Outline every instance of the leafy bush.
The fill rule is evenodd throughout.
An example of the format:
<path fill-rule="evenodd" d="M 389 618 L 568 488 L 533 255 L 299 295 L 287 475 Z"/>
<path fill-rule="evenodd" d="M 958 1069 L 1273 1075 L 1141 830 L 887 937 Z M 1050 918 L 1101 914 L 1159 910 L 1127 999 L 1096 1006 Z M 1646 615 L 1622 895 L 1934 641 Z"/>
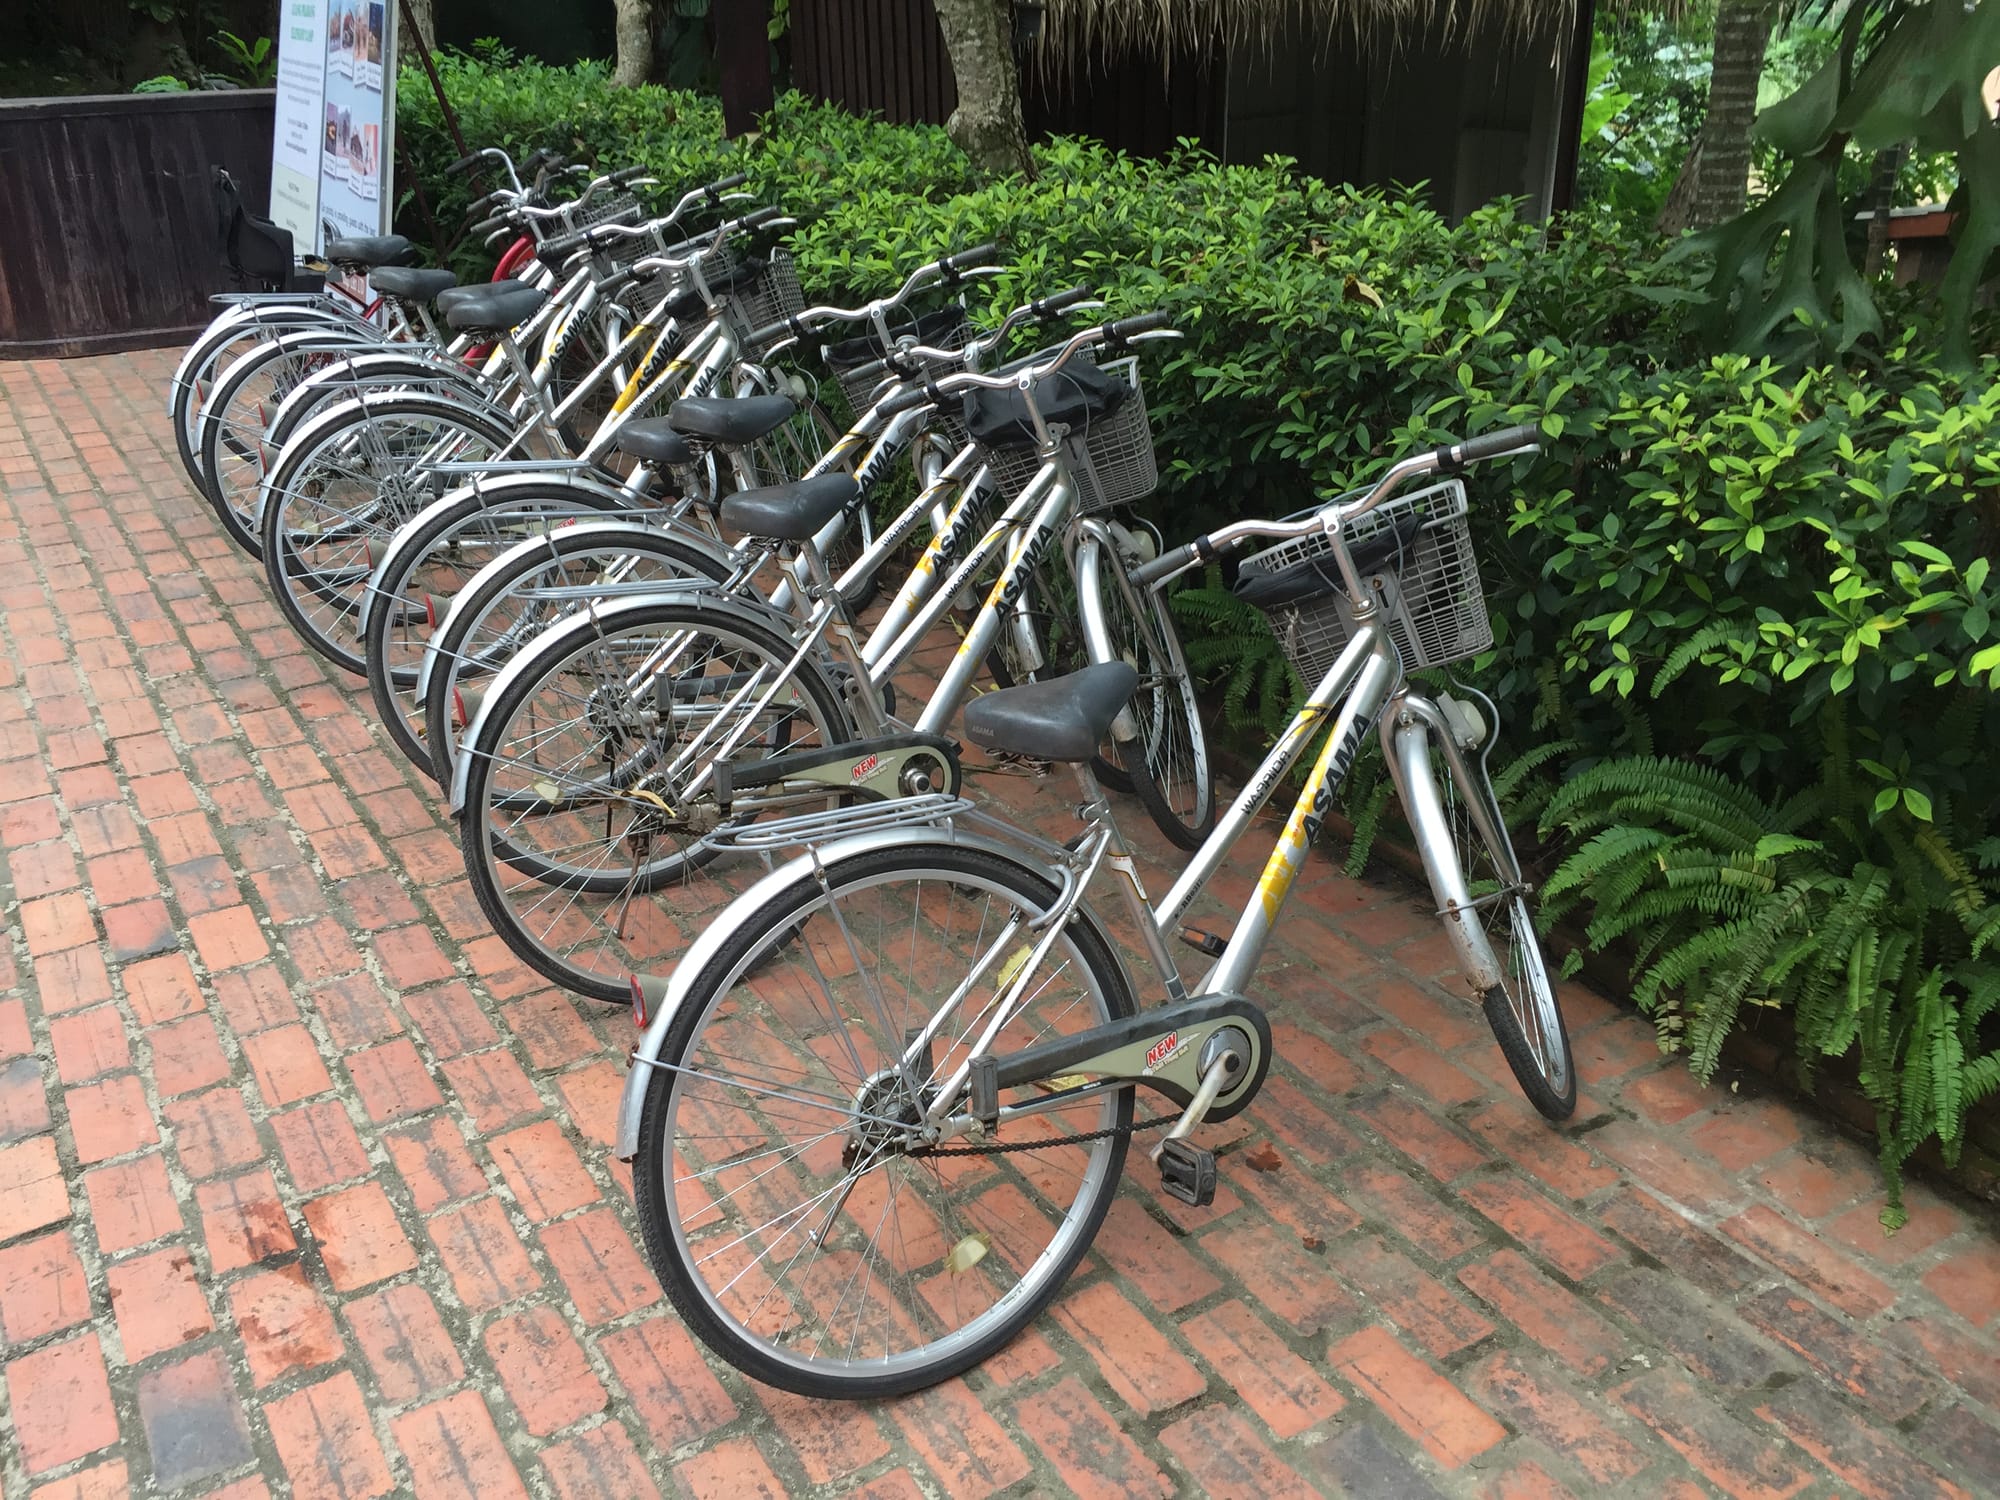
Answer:
<path fill-rule="evenodd" d="M 992 238 L 1005 246 L 1014 269 L 981 287 L 997 306 L 1082 281 L 1098 286 L 1116 314 L 1167 308 L 1188 338 L 1147 351 L 1145 378 L 1164 474 L 1148 512 L 1172 540 L 1235 516 L 1285 514 L 1353 485 L 1408 448 L 1517 421 L 1541 421 L 1545 451 L 1475 475 L 1473 513 L 1497 635 L 1474 671 L 1499 701 L 1514 742 L 1506 788 L 1518 815 L 1583 843 L 1554 887 L 1558 906 L 1592 903 L 1596 940 L 1631 944 L 1641 997 L 1703 1072 L 1748 1007 L 1787 1005 L 1806 1059 L 1858 1050 L 1891 1171 L 1928 1132 L 1955 1143 L 1966 1103 L 1990 1084 L 1992 1040 L 1978 913 L 1992 908 L 2000 788 L 1986 768 L 2000 722 L 2000 590 L 1987 561 L 2000 551 L 2000 391 L 1992 358 L 1965 377 L 1939 372 L 1937 314 L 1910 291 L 1880 294 L 1887 326 L 1906 330 L 1869 363 L 1793 368 L 1740 356 L 1695 358 L 1681 326 L 1689 291 L 1658 265 L 1650 233 L 1602 211 L 1531 225 L 1502 203 L 1451 226 L 1413 194 L 1328 186 L 1285 164 L 1225 165 L 1194 149 L 1149 162 L 1070 138 L 1037 147 L 1038 180 L 977 185 L 939 128 L 882 126 L 788 95 L 754 139 L 726 144 L 713 102 L 668 90 L 608 90 L 601 67 L 443 63 L 468 139 L 647 165 L 669 185 L 749 171 L 755 191 L 806 221 L 792 239 L 809 299 L 848 301 L 894 288 L 912 263 Z M 1230 722 L 1269 722 L 1287 712 L 1298 684 L 1256 619 L 1213 572 L 1178 597 L 1193 662 L 1217 684 Z M 415 78 L 401 88 L 403 142 L 439 212 L 461 212 L 470 188 L 437 172 L 456 153 Z M 1797 948 L 1839 919 L 1859 1011 L 1825 989 L 1835 972 Z M 1699 776 L 1654 770 L 1684 760 L 1726 779 L 1728 818 L 1684 827 Z M 1757 924 L 1760 944 L 1725 958 L 1687 946 L 1723 922 Z M 1383 809 L 1383 791 L 1357 775 L 1348 808 L 1365 835 Z M 1716 870 L 1701 883 L 1661 862 L 1672 839 L 1676 858 Z M 1993 348 L 1990 313 L 1967 330 L 1980 349 Z"/>

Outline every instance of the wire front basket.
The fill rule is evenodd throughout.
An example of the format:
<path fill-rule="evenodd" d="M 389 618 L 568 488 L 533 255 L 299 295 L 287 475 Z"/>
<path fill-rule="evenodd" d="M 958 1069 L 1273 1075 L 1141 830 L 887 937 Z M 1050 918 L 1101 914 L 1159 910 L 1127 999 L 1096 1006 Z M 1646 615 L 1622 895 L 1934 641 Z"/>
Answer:
<path fill-rule="evenodd" d="M 1407 670 L 1440 666 L 1474 656 L 1492 647 L 1493 635 L 1469 532 L 1466 491 L 1457 479 L 1396 497 L 1349 525 L 1345 538 L 1350 552 L 1399 533 L 1415 517 L 1421 520 L 1415 535 L 1369 571 L 1393 575 L 1396 583 L 1386 625 Z M 1323 595 L 1273 607 L 1267 612 L 1283 650 L 1308 688 L 1320 681 L 1349 642 L 1353 626 L 1353 603 L 1337 582 Z M 1243 569 L 1273 573 L 1317 559 L 1331 581 L 1339 578 L 1331 541 L 1317 533 L 1282 543 L 1243 561 Z"/>
<path fill-rule="evenodd" d="M 1071 431 L 1063 440 L 1064 455 L 1077 490 L 1077 513 L 1087 515 L 1144 497 L 1158 486 L 1158 470 L 1136 355 L 1102 364 L 1103 371 L 1124 381 L 1130 392 L 1110 416 Z M 1018 494 L 1041 468 L 1042 461 L 1032 448 L 989 449 L 989 467 L 996 486 L 1007 498 Z M 1013 364 L 1011 368 L 1052 358 L 1060 350 L 1050 349 Z M 938 428 L 963 440 L 964 430 L 954 419 L 952 429 Z M 1086 353 L 1079 352 L 1069 363 L 1090 362 Z"/>
<path fill-rule="evenodd" d="M 729 289 L 728 300 L 740 331 L 745 334 L 798 313 L 805 305 L 792 254 L 780 249 L 770 252 L 757 272 Z"/>

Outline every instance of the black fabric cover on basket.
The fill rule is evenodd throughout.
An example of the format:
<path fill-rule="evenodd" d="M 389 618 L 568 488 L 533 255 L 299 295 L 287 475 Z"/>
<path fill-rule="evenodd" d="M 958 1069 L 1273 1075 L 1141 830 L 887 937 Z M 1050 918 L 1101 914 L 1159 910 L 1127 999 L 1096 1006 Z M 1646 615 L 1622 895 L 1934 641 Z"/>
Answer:
<path fill-rule="evenodd" d="M 1037 384 L 1035 400 L 1045 422 L 1066 424 L 1075 434 L 1116 411 L 1130 393 L 1130 387 L 1122 380 L 1091 365 L 1074 363 Z M 963 420 L 970 437 L 988 448 L 1033 447 L 1037 439 L 1022 394 L 1017 390 L 975 389 L 963 396 Z"/>
<path fill-rule="evenodd" d="M 824 346 L 823 356 L 828 367 L 837 373 L 883 359 L 884 351 L 877 337 L 866 335 L 838 341 Z M 959 332 L 967 323 L 965 311 L 955 305 L 918 315 L 915 324 L 916 342 L 923 346 L 941 348 L 948 347 L 944 341 Z"/>

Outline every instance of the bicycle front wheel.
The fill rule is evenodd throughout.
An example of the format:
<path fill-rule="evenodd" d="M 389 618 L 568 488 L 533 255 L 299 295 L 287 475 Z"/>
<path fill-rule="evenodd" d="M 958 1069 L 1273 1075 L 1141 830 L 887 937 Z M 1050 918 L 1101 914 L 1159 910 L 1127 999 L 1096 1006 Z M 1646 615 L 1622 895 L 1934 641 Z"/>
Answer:
<path fill-rule="evenodd" d="M 1575 1110 L 1577 1083 L 1567 1030 L 1534 926 L 1528 891 L 1477 750 L 1445 745 L 1445 731 L 1412 719 L 1392 731 L 1393 762 L 1398 788 L 1450 940 L 1513 1075 L 1533 1106 L 1549 1120 L 1566 1120 Z"/>
<path fill-rule="evenodd" d="M 751 910 L 730 909 L 731 936 L 695 981 L 671 1028 L 646 1098 L 633 1182 L 640 1223 L 656 1272 L 686 1324 L 722 1357 L 756 1379 L 809 1397 L 863 1399 L 913 1392 L 965 1371 L 998 1351 L 1043 1310 L 1088 1248 L 1116 1191 L 1134 1102 L 1128 1087 L 1053 1105 L 1046 1085 L 1002 1092 L 1000 1127 L 982 1147 L 961 1136 L 952 1155 L 924 1153 L 906 1128 L 967 1058 L 1000 991 L 1023 997 L 992 1050 L 1003 1053 L 1130 1014 L 1133 1003 L 1121 969 L 1091 919 L 1071 920 L 1040 961 L 1032 926 L 1059 895 L 1044 874 L 987 850 L 930 844 L 858 853 L 801 876 Z M 1042 1110 L 1010 1119 L 1022 1104 Z"/>
<path fill-rule="evenodd" d="M 1130 702 L 1114 724 L 1111 739 L 1117 759 L 1157 827 L 1179 848 L 1197 850 L 1215 825 L 1214 784 L 1199 707 L 1178 633 L 1162 593 L 1133 584 L 1114 531 L 1107 541 L 1088 536 L 1078 547 L 1077 565 L 1085 630 L 1094 662 L 1126 661 L 1141 677 Z"/>

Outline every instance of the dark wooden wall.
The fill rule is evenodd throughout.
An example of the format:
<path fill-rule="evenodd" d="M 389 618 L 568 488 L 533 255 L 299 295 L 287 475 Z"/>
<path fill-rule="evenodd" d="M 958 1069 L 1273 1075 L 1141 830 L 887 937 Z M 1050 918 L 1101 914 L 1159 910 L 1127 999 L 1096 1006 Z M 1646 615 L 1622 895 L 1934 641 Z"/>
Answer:
<path fill-rule="evenodd" d="M 183 342 L 213 315 L 205 299 L 226 286 L 216 235 L 209 167 L 222 164 L 236 177 L 246 205 L 261 212 L 268 204 L 274 95 L 267 90 L 0 101 L 0 357 L 69 356 Z"/>

